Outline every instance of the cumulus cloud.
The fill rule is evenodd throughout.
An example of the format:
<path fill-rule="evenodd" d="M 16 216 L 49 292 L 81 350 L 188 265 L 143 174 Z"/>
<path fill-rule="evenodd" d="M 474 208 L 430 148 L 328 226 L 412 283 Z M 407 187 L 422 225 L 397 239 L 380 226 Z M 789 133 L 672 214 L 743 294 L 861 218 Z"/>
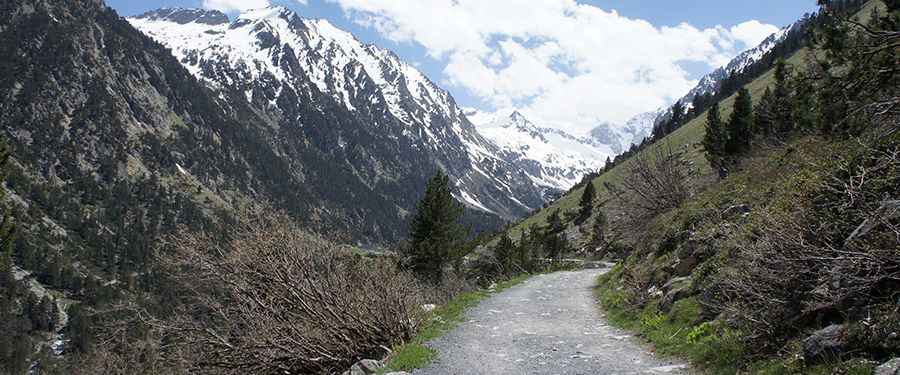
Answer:
<path fill-rule="evenodd" d="M 409 42 L 423 46 L 430 57 L 444 64 L 443 81 L 456 88 L 465 90 L 480 99 L 488 111 L 516 107 L 545 124 L 573 131 L 586 131 L 603 121 L 622 123 L 635 114 L 667 105 L 687 92 L 696 83 L 682 67 L 684 62 L 705 63 L 712 69 L 726 63 L 743 49 L 754 46 L 778 28 L 753 20 L 730 27 L 697 28 L 686 23 L 671 27 L 657 27 L 643 20 L 626 18 L 615 12 L 570 0 L 417 0 L 413 2 L 388 0 L 328 0 L 338 3 L 349 17 L 359 24 L 374 29 L 386 38 L 400 43 Z"/>
<path fill-rule="evenodd" d="M 241 11 L 249 9 L 255 9 L 267 7 L 271 3 L 267 0 L 203 0 L 202 6 L 207 9 L 213 9 L 225 12 Z"/>

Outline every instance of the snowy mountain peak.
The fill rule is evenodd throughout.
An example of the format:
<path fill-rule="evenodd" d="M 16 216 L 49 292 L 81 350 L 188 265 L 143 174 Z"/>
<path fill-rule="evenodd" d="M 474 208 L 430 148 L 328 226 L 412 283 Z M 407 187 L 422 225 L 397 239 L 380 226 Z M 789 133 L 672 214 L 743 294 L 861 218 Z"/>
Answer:
<path fill-rule="evenodd" d="M 273 5 L 268 7 L 255 9 L 246 10 L 240 13 L 236 20 L 237 21 L 244 20 L 259 21 L 277 18 L 290 21 L 289 20 L 297 15 L 292 11 L 282 6 Z"/>
<path fill-rule="evenodd" d="M 436 85 L 418 70 L 387 49 L 361 42 L 351 34 L 322 19 L 306 19 L 282 6 L 243 11 L 232 23 L 203 24 L 195 22 L 181 23 L 171 17 L 138 17 L 129 19 L 132 25 L 170 49 L 175 57 L 194 75 L 224 95 L 238 93 L 260 112 L 282 124 L 304 129 L 330 147 L 329 152 L 337 154 L 348 152 L 347 163 L 355 170 L 362 170 L 363 160 L 371 160 L 370 172 L 360 173 L 369 186 L 383 186 L 385 179 L 401 179 L 402 172 L 388 173 L 385 168 L 403 165 L 408 169 L 428 173 L 437 165 L 456 181 L 460 199 L 472 207 L 513 219 L 544 203 L 546 186 L 535 183 L 516 161 L 504 157 L 500 148 L 479 134 L 449 93 Z M 347 139 L 366 139 L 353 145 Z"/>
<path fill-rule="evenodd" d="M 527 120 L 524 115 L 522 115 L 517 109 L 510 114 L 509 119 L 513 121 L 514 122 L 527 122 Z"/>
<path fill-rule="evenodd" d="M 164 8 L 156 10 L 149 11 L 134 18 L 155 21 L 164 21 L 184 25 L 190 23 L 194 23 L 210 25 L 218 25 L 230 23 L 228 16 L 221 12 L 216 10 L 197 9 L 187 8 Z"/>
<path fill-rule="evenodd" d="M 476 121 L 476 127 L 480 133 L 498 145 L 503 151 L 504 157 L 517 163 L 530 166 L 527 171 L 531 179 L 538 185 L 559 190 L 566 190 L 578 183 L 585 174 L 593 172 L 602 167 L 607 157 L 615 154 L 610 146 L 598 143 L 589 138 L 575 136 L 563 130 L 537 126 L 519 111 L 514 111 L 507 116 L 496 114 L 492 115 L 482 114 L 474 110 L 468 110 L 467 115 L 471 120 Z"/>

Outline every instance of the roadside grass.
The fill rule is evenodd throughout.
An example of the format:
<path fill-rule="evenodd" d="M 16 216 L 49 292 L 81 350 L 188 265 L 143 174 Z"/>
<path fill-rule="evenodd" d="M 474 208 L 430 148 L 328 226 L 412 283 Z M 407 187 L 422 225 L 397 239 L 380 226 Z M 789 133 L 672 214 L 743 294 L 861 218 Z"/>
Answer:
<path fill-rule="evenodd" d="M 877 363 L 858 359 L 845 361 L 835 360 L 813 366 L 805 366 L 797 355 L 756 362 L 745 345 L 741 332 L 730 329 L 717 322 L 701 322 L 699 315 L 701 308 L 696 296 L 677 301 L 668 312 L 661 312 L 656 303 L 651 303 L 640 310 L 628 307 L 626 294 L 618 287 L 623 267 L 621 262 L 607 273 L 599 276 L 595 290 L 595 295 L 610 325 L 636 333 L 652 345 L 656 353 L 665 357 L 683 358 L 689 361 L 694 369 L 706 374 L 722 375 L 743 374 L 766 375 L 799 374 L 822 375 L 831 374 L 854 375 L 871 375 Z"/>
<path fill-rule="evenodd" d="M 465 311 L 477 305 L 486 298 L 523 282 L 536 274 L 523 274 L 496 284 L 493 289 L 483 289 L 461 294 L 451 299 L 448 303 L 433 310 L 430 317 L 415 338 L 406 343 L 394 348 L 393 353 L 389 359 L 383 372 L 396 371 L 410 371 L 427 366 L 437 355 L 436 351 L 426 346 L 426 343 L 442 336 L 456 327 L 464 321 Z"/>

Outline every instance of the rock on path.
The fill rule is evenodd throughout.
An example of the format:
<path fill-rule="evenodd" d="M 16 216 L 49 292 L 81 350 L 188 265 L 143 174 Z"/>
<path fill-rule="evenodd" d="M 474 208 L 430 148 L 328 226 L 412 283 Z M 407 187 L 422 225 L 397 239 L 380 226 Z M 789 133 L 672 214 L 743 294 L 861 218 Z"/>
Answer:
<path fill-rule="evenodd" d="M 413 372 L 414 375 L 515 374 L 687 374 L 687 366 L 658 358 L 638 343 L 629 333 L 609 326 L 598 308 L 592 290 L 597 276 L 606 271 L 595 269 L 535 276 L 521 284 L 488 298 L 467 313 L 466 322 L 428 345 L 438 351 L 438 356 L 429 367 Z"/>

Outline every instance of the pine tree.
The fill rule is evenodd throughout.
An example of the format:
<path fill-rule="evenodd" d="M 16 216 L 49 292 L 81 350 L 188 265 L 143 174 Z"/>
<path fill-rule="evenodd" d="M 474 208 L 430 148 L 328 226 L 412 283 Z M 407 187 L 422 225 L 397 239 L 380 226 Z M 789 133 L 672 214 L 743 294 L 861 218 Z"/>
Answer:
<path fill-rule="evenodd" d="M 548 233 L 553 234 L 558 233 L 564 230 L 565 226 L 562 221 L 560 214 L 560 210 L 558 208 L 553 210 L 546 220 Z"/>
<path fill-rule="evenodd" d="M 589 218 L 592 214 L 594 206 L 594 201 L 596 193 L 596 190 L 592 181 L 588 181 L 588 183 L 586 184 L 580 199 L 579 208 L 579 214 L 577 223 L 579 225 Z"/>
<path fill-rule="evenodd" d="M 723 123 L 721 119 L 719 103 L 714 103 L 710 108 L 707 115 L 706 132 L 702 144 L 704 148 L 706 157 L 712 167 L 719 172 L 720 176 L 724 176 L 726 155 L 726 146 L 728 141 L 728 137 Z"/>
<path fill-rule="evenodd" d="M 73 349 L 78 352 L 85 353 L 91 350 L 92 319 L 80 304 L 74 304 L 68 308 L 67 312 L 69 319 L 67 330 Z"/>
<path fill-rule="evenodd" d="M 779 60 L 776 64 L 775 69 L 775 78 L 776 80 L 775 89 L 772 96 L 772 107 L 774 127 L 777 132 L 784 134 L 793 130 L 794 126 L 793 100 L 792 93 L 789 82 L 789 73 L 787 65 L 783 60 Z"/>
<path fill-rule="evenodd" d="M 590 246 L 596 249 L 601 247 L 605 242 L 605 230 L 607 223 L 607 219 L 605 213 L 601 210 L 597 210 L 592 227 L 592 231 L 591 235 Z"/>
<path fill-rule="evenodd" d="M 739 154 L 749 149 L 752 136 L 751 130 L 753 122 L 753 117 L 752 98 L 750 92 L 745 88 L 738 90 L 738 95 L 735 101 L 733 110 L 726 130 L 728 135 L 728 140 L 726 144 L 726 150 L 729 155 L 734 155 Z"/>
<path fill-rule="evenodd" d="M 561 259 L 562 255 L 568 252 L 568 241 L 565 233 L 553 233 L 555 234 L 550 234 L 545 238 L 544 247 L 544 251 L 547 257 L 553 260 L 557 260 Z"/>
<path fill-rule="evenodd" d="M 464 232 L 459 220 L 463 212 L 463 206 L 453 198 L 449 177 L 439 170 L 428 182 L 424 196 L 417 206 L 417 211 L 412 221 L 409 235 L 410 243 L 409 255 L 411 267 L 415 272 L 425 279 L 437 283 L 441 280 L 443 267 L 451 261 L 451 255 L 454 248 L 459 245 L 464 238 Z"/>
<path fill-rule="evenodd" d="M 773 132 L 774 126 L 773 111 L 772 106 L 773 94 L 769 87 L 767 87 L 759 102 L 754 109 L 754 120 L 753 133 L 765 136 L 770 136 Z"/>
<path fill-rule="evenodd" d="M 1 204 L 7 200 L 5 196 L 6 192 L 4 188 L 0 188 L 0 291 L 5 292 L 10 300 L 16 291 L 16 282 L 13 276 L 13 258 L 12 251 L 14 240 L 14 233 L 15 229 L 12 216 L 7 208 Z M 6 181 L 7 173 L 7 164 L 11 155 L 4 139 L 0 138 L 0 183 Z"/>
<path fill-rule="evenodd" d="M 683 124 L 684 120 L 684 116 L 685 108 L 683 103 L 679 100 L 673 105 L 672 110 L 672 116 L 668 123 L 666 134 L 670 134 L 679 128 Z"/>
<path fill-rule="evenodd" d="M 501 272 L 507 274 L 511 274 L 513 271 L 514 256 L 516 255 L 516 245 L 508 235 L 505 231 L 493 249 L 494 254 Z"/>

